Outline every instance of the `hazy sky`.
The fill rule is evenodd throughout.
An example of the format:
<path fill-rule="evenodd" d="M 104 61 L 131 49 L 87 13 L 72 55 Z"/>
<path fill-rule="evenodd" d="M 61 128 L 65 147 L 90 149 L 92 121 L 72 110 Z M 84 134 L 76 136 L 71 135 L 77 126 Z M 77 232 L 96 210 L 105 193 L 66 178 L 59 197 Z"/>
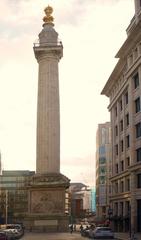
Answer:
<path fill-rule="evenodd" d="M 59 64 L 60 97 L 61 131 L 61 172 L 66 175 L 73 181 L 80 181 L 89 184 L 94 184 L 94 177 L 96 142 L 96 131 L 98 123 L 102 123 L 109 120 L 109 114 L 107 108 L 109 100 L 100 94 L 117 61 L 114 57 L 126 38 L 126 29 L 130 21 L 134 14 L 134 0 L 49 0 L 0 0 L 0 7 L 1 11 L 0 18 L 0 111 L 0 145 L 3 169 L 24 169 L 35 170 L 36 152 L 36 113 L 38 73 L 38 65 L 34 56 L 33 49 L 33 45 L 42 29 L 42 19 L 44 15 L 44 9 L 48 4 L 55 8 L 53 12 L 55 27 L 63 44 L 64 50 L 64 55 Z"/>

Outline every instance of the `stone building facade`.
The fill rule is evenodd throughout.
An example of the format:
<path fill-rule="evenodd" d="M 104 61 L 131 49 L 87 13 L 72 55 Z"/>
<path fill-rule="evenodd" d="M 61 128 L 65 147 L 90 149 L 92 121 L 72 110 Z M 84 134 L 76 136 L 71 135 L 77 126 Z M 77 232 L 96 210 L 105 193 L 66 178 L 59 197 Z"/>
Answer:
<path fill-rule="evenodd" d="M 78 182 L 74 183 L 70 183 L 69 191 L 70 195 L 70 223 L 79 223 L 83 221 L 89 217 L 91 215 L 92 211 L 92 206 L 91 191 L 90 187 L 89 187 L 82 183 L 77 183 Z"/>
<path fill-rule="evenodd" d="M 112 195 L 110 199 L 110 206 L 112 209 L 112 218 L 115 231 L 127 231 L 132 230 L 141 232 L 141 0 L 135 0 L 135 14 L 127 29 L 127 38 L 119 50 L 116 56 L 119 60 L 115 67 L 101 93 L 110 98 L 110 103 L 108 107 L 111 115 L 112 148 L 112 175 L 111 179 L 112 185 Z"/>

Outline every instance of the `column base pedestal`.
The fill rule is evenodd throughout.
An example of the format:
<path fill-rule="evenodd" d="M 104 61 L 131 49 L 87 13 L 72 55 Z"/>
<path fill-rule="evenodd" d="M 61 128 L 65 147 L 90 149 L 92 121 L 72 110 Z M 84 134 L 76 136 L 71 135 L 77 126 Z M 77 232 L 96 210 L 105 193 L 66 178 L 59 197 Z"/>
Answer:
<path fill-rule="evenodd" d="M 46 232 L 61 232 L 68 231 L 69 219 L 69 217 L 67 213 L 65 213 L 66 208 L 65 204 L 66 196 L 66 190 L 69 186 L 69 184 L 70 180 L 66 177 L 63 175 L 59 173 L 49 173 L 45 174 L 36 174 L 32 177 L 30 182 L 28 185 L 28 192 L 29 196 L 28 205 L 28 212 L 29 213 L 25 214 L 24 221 L 25 226 L 27 230 L 31 231 Z"/>

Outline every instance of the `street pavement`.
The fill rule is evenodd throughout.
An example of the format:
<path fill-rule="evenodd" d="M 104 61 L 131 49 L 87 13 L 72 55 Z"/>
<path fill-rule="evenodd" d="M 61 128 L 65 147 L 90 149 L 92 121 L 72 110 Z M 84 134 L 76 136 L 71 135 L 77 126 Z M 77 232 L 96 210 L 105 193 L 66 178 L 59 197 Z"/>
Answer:
<path fill-rule="evenodd" d="M 71 233 L 73 234 L 69 233 L 25 233 L 25 235 L 23 236 L 21 240 L 82 240 L 82 239 L 84 240 L 84 237 L 81 236 L 80 233 Z"/>
<path fill-rule="evenodd" d="M 25 234 L 22 238 L 21 240 L 85 240 L 90 238 L 88 238 L 82 237 L 79 232 L 73 232 L 72 234 L 70 233 L 37 233 L 25 232 Z M 115 239 L 122 240 L 126 240 L 130 239 L 129 234 L 130 233 L 115 233 Z M 134 235 L 136 236 L 136 240 L 141 240 L 141 234 L 137 233 L 139 234 Z"/>
<path fill-rule="evenodd" d="M 121 233 L 115 233 L 115 237 L 120 240 L 130 240 L 130 236 L 128 231 L 128 233 L 124 233 L 120 232 Z M 135 240 L 141 240 L 141 233 L 137 233 L 133 236 L 136 237 L 131 239 Z"/>

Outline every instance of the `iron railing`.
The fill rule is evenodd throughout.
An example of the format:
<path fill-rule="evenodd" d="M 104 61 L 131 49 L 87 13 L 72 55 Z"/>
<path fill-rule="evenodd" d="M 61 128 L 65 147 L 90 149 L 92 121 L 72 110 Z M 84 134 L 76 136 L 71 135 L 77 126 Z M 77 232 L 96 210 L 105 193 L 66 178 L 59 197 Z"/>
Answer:
<path fill-rule="evenodd" d="M 39 40 L 37 42 L 33 43 L 33 46 L 36 47 L 42 47 L 46 46 L 50 47 L 55 46 L 63 46 L 61 41 L 58 40 L 57 42 L 46 42 L 40 43 Z"/>

